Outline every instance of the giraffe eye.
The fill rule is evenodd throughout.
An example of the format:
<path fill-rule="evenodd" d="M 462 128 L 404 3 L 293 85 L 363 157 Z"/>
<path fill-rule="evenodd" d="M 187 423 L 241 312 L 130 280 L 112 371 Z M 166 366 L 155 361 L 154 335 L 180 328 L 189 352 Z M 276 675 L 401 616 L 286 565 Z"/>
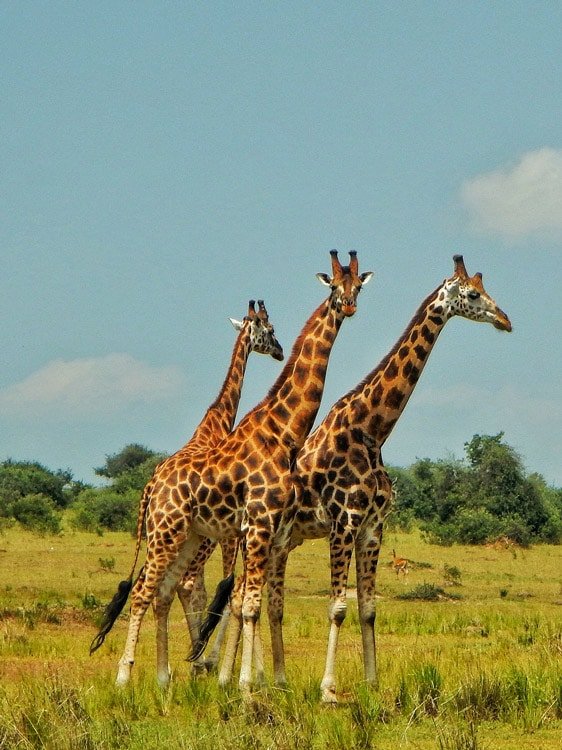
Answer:
<path fill-rule="evenodd" d="M 479 298 L 480 297 L 480 293 L 476 291 L 470 291 L 469 293 L 468 291 L 468 296 L 471 300 L 475 300 Z"/>

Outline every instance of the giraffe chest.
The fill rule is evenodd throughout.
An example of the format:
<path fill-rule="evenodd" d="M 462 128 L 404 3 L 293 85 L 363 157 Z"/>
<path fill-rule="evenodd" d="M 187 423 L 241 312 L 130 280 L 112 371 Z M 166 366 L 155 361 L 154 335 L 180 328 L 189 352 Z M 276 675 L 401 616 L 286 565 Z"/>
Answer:
<path fill-rule="evenodd" d="M 327 535 L 335 525 L 351 526 L 356 527 L 370 523 L 372 518 L 378 517 L 380 510 L 379 506 L 378 477 L 380 466 L 380 454 L 366 441 L 348 433 L 342 432 L 331 436 L 322 447 L 316 446 L 314 453 L 300 455 L 297 468 L 299 479 L 300 496 L 294 530 L 304 538 L 315 538 Z"/>

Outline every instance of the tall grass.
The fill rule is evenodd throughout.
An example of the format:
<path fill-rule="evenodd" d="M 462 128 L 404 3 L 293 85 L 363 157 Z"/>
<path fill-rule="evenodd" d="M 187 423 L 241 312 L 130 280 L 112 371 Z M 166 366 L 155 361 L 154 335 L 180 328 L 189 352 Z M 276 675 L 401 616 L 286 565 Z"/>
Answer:
<path fill-rule="evenodd" d="M 562 626 L 560 620 L 561 549 L 532 549 L 517 557 L 475 548 L 436 548 L 422 544 L 415 533 L 389 541 L 411 559 L 429 560 L 433 567 L 412 568 L 408 581 L 398 580 L 382 556 L 378 577 L 377 630 L 379 686 L 375 691 L 363 683 L 359 629 L 355 603 L 350 595 L 349 614 L 342 628 L 337 666 L 339 704 L 335 709 L 320 705 L 320 686 L 327 636 L 325 589 L 329 575 L 325 543 L 306 545 L 291 557 L 288 574 L 285 629 L 289 690 L 268 687 L 255 692 L 252 702 L 243 701 L 236 687 L 220 690 L 215 676 L 192 680 L 186 660 L 187 636 L 180 608 L 174 608 L 170 625 L 171 656 L 174 678 L 168 691 L 158 689 L 154 672 L 154 625 L 149 615 L 144 622 L 132 684 L 124 690 L 113 687 L 115 667 L 124 639 L 126 617 L 119 620 L 103 648 L 91 659 L 87 654 L 99 610 L 128 566 L 133 543 L 126 534 L 89 535 L 73 534 L 54 540 L 9 532 L 2 538 L 0 568 L 0 750 L 119 750 L 123 749 L 216 750 L 233 747 L 291 750 L 341 749 L 415 750 L 558 750 L 562 724 Z M 396 597 L 427 582 L 442 588 L 444 564 L 462 572 L 462 600 L 400 600 Z M 112 572 L 100 568 L 100 559 L 116 560 Z M 210 566 L 216 581 L 220 576 L 220 560 Z M 506 581 L 508 596 L 500 596 L 500 581 Z"/>

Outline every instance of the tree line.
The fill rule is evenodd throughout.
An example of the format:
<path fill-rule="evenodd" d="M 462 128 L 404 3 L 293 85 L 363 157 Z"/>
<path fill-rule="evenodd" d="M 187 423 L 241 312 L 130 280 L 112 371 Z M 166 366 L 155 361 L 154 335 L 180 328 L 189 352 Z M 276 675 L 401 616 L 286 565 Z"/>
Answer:
<path fill-rule="evenodd" d="M 441 544 L 485 544 L 504 537 L 524 547 L 537 542 L 556 544 L 562 543 L 562 489 L 548 485 L 540 474 L 526 472 L 521 458 L 500 432 L 496 435 L 475 435 L 465 445 L 465 456 L 461 459 L 451 458 L 439 460 L 419 459 L 407 467 L 388 467 L 395 488 L 395 502 L 387 520 L 388 525 L 408 530 L 417 525 L 429 542 Z M 103 486 L 95 487 L 73 479 L 70 471 L 52 471 L 36 462 L 4 461 L 0 466 L 0 529 L 15 524 L 39 533 L 58 534 L 66 527 L 102 534 L 106 531 L 135 531 L 140 493 L 164 455 L 133 442 L 115 454 L 107 455 L 104 465 L 93 470 L 106 481 Z"/>

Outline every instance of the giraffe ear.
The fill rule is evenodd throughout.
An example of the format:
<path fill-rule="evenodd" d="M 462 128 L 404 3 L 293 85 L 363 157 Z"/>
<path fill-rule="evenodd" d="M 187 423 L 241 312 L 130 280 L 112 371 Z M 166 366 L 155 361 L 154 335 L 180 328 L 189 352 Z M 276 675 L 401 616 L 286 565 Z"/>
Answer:
<path fill-rule="evenodd" d="M 454 276 L 453 278 L 449 279 L 447 285 L 447 290 L 451 298 L 457 297 L 459 293 L 460 284 L 460 280 Z"/>
<path fill-rule="evenodd" d="M 243 326 L 243 322 L 237 320 L 232 318 L 228 318 L 235 329 L 235 330 L 239 331 L 241 330 Z"/>
<path fill-rule="evenodd" d="M 370 281 L 374 274 L 374 272 L 363 272 L 365 273 L 361 273 L 359 277 L 363 285 L 367 284 Z"/>
<path fill-rule="evenodd" d="M 316 278 L 323 284 L 327 286 L 331 286 L 331 278 L 325 273 L 316 273 Z"/>

